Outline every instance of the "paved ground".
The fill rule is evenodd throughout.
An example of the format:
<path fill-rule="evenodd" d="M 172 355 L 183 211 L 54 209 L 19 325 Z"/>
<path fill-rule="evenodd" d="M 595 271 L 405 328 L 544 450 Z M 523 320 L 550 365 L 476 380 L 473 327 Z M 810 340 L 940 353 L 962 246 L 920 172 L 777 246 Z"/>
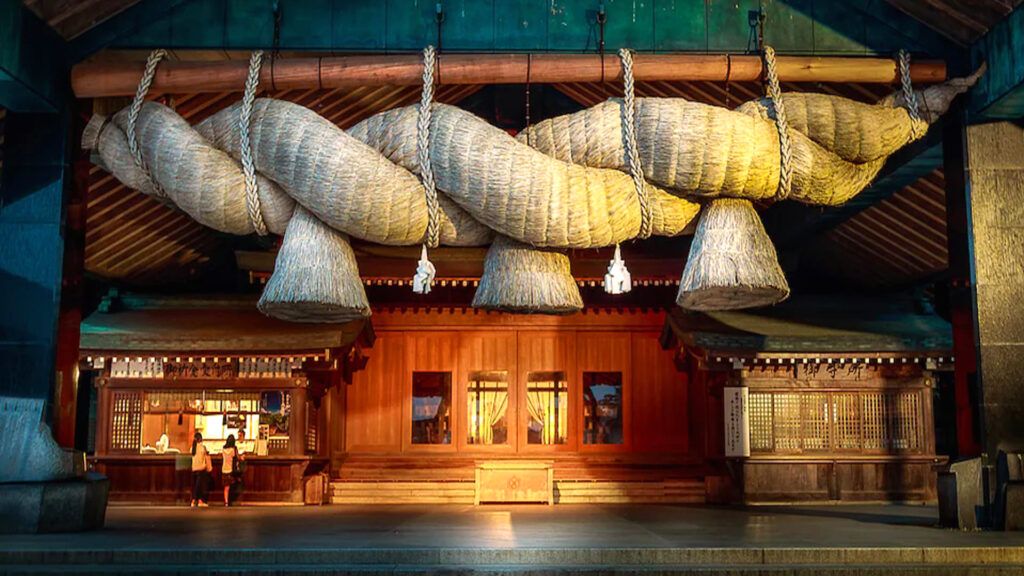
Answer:
<path fill-rule="evenodd" d="M 840 548 L 1019 547 L 1024 552 L 1024 532 L 960 532 L 936 527 L 938 513 L 934 507 L 893 505 L 861 506 L 800 506 L 749 508 L 611 505 L 507 506 L 445 506 L 305 507 L 254 507 L 193 509 L 168 507 L 111 507 L 108 512 L 106 531 L 68 535 L 0 535 L 0 554 L 16 551 L 68 550 L 162 550 L 179 552 L 194 549 L 409 549 L 442 548 L 476 549 L 662 548 Z"/>

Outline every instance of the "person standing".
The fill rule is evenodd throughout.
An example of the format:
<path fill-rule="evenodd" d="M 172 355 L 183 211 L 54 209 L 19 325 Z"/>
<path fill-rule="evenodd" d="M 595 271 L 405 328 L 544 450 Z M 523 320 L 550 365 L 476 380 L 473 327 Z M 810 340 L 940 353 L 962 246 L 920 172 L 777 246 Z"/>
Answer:
<path fill-rule="evenodd" d="M 193 483 L 192 490 L 191 507 L 207 507 L 209 484 L 210 486 L 210 477 L 212 470 L 212 461 L 208 451 L 203 443 L 203 439 L 201 433 L 195 432 L 191 448 L 192 460 L 192 467 L 191 465 Z"/>
<path fill-rule="evenodd" d="M 223 495 L 225 507 L 230 506 L 230 498 L 232 486 L 238 482 L 238 471 L 239 456 L 236 444 L 235 435 L 228 435 L 222 451 L 222 472 Z"/>

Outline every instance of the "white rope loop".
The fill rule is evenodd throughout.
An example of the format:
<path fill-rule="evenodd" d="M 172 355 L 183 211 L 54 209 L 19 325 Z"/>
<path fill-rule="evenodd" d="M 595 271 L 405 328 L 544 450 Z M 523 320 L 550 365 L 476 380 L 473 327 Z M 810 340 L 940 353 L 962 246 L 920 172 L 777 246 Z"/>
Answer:
<path fill-rule="evenodd" d="M 767 85 L 767 95 L 773 107 L 776 127 L 778 132 L 780 148 L 780 173 L 779 184 L 776 194 L 776 200 L 785 200 L 790 194 L 792 188 L 793 170 L 793 154 L 788 132 L 788 121 L 779 83 L 776 62 L 776 55 L 774 49 L 770 46 L 764 46 L 764 57 Z"/>
<path fill-rule="evenodd" d="M 653 207 L 647 190 L 637 142 L 635 116 L 635 88 L 632 51 L 623 47 L 619 52 L 623 71 L 624 85 L 624 96 L 622 110 L 622 126 L 628 170 L 635 187 L 641 214 L 641 223 L 638 238 L 645 239 L 651 236 L 653 229 Z"/>
<path fill-rule="evenodd" d="M 239 120 L 240 144 L 240 157 L 245 180 L 246 194 L 246 203 L 250 219 L 257 234 L 265 236 L 268 232 L 262 213 L 250 136 L 253 108 L 259 80 L 263 51 L 257 50 L 251 54 L 247 78 L 240 107 Z"/>
<path fill-rule="evenodd" d="M 434 78 L 436 63 L 436 53 L 433 46 L 427 46 L 423 52 L 424 63 L 423 70 L 423 84 L 417 124 L 417 152 L 421 181 L 425 189 L 428 214 L 428 221 L 425 240 L 425 244 L 430 248 L 438 247 L 440 230 L 438 198 L 430 158 L 430 127 L 432 114 L 431 109 L 434 92 Z"/>
<path fill-rule="evenodd" d="M 921 119 L 918 99 L 912 85 L 910 70 L 911 55 L 906 49 L 899 49 L 897 57 L 897 63 L 904 102 L 904 106 L 912 120 L 912 135 L 916 138 L 921 137 L 919 123 Z"/>
<path fill-rule="evenodd" d="M 139 146 L 136 126 L 141 109 L 154 77 L 157 68 L 160 62 L 168 53 L 163 49 L 155 49 L 149 55 L 134 98 L 129 108 L 126 131 L 128 146 L 137 166 L 145 175 L 159 199 L 166 199 L 167 195 L 159 183 L 153 178 Z"/>

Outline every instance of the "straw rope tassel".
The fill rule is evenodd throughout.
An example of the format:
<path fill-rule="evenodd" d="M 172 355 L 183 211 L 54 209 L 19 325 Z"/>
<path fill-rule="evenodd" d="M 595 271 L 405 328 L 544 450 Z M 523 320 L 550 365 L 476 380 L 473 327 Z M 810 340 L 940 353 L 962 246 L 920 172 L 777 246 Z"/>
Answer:
<path fill-rule="evenodd" d="M 240 156 L 245 181 L 246 203 L 249 216 L 255 230 L 260 236 L 266 236 L 268 232 L 262 213 L 250 135 L 253 106 L 258 85 L 263 51 L 257 50 L 251 55 L 247 78 L 239 112 Z"/>
<path fill-rule="evenodd" d="M 653 228 L 652 213 L 653 209 L 647 190 L 642 165 L 640 160 L 636 134 L 635 113 L 635 88 L 632 53 L 629 49 L 621 48 L 619 54 L 623 70 L 624 86 L 624 96 L 622 106 L 622 117 L 621 121 L 627 167 L 635 188 L 641 216 L 640 229 L 636 238 L 645 239 L 651 236 Z M 621 256 L 620 246 L 616 243 L 614 257 L 610 262 L 603 282 L 605 291 L 610 294 L 621 294 L 631 291 L 631 276 Z"/>
<path fill-rule="evenodd" d="M 438 247 L 440 231 L 439 218 L 439 202 L 430 159 L 430 134 L 436 53 L 433 46 L 427 46 L 423 52 L 423 86 L 417 120 L 417 157 L 421 181 L 425 190 L 428 219 L 424 242 L 422 246 L 421 255 L 413 280 L 413 292 L 420 294 L 426 294 L 430 292 L 437 270 L 428 258 L 428 248 Z"/>
<path fill-rule="evenodd" d="M 143 173 L 148 180 L 158 198 L 165 200 L 168 196 L 158 181 L 153 178 L 138 143 L 137 124 L 140 112 L 160 61 L 166 56 L 167 52 L 163 49 L 155 49 L 149 55 L 135 95 L 128 111 L 126 131 L 128 147 L 137 166 Z"/>

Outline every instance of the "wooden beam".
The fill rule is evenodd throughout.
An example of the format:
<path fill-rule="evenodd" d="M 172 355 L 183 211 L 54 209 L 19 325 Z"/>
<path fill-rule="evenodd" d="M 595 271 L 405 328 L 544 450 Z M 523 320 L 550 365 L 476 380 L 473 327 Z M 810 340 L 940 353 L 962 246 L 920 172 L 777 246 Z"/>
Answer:
<path fill-rule="evenodd" d="M 618 57 L 589 54 L 446 54 L 438 57 L 438 71 L 435 76 L 441 84 L 487 84 L 592 82 L 621 80 L 621 66 Z M 414 55 L 317 57 L 279 59 L 267 62 L 262 68 L 260 88 L 273 90 L 324 88 L 348 88 L 373 85 L 419 85 L 422 80 L 422 60 L 419 54 Z M 749 55 L 638 54 L 634 58 L 634 76 L 641 81 L 757 81 L 762 75 L 761 57 Z M 825 82 L 896 83 L 897 75 L 894 60 L 884 58 L 779 56 L 778 63 L 779 80 L 793 82 Z M 158 69 L 152 85 L 152 93 L 183 92 L 221 92 L 242 91 L 249 66 L 246 61 L 225 60 L 217 62 L 164 62 Z M 72 71 L 72 86 L 77 97 L 106 97 L 133 95 L 145 65 L 141 62 L 94 62 L 77 64 Z M 936 83 L 946 80 L 945 61 L 914 61 L 910 74 L 915 83 Z"/>

